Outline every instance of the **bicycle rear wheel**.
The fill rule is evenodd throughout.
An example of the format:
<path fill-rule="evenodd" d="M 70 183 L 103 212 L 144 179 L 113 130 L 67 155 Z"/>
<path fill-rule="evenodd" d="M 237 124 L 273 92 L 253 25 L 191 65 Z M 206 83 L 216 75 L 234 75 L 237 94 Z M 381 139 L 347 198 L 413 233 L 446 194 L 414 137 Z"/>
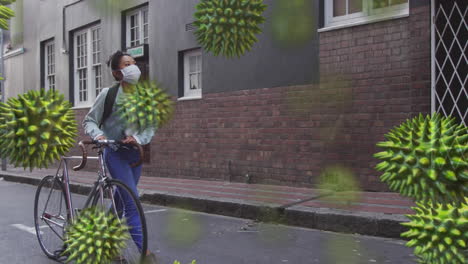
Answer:
<path fill-rule="evenodd" d="M 109 212 L 115 215 L 120 219 L 125 220 L 129 228 L 129 238 L 126 242 L 126 247 L 122 250 L 120 259 L 124 259 L 125 263 L 140 263 L 146 254 L 147 248 L 147 227 L 143 209 L 138 198 L 129 187 L 119 180 L 112 179 L 107 181 L 101 191 L 96 192 L 91 205 L 100 207 Z M 119 263 L 118 260 L 113 263 Z"/>
<path fill-rule="evenodd" d="M 35 197 L 34 206 L 34 218 L 36 233 L 41 248 L 49 258 L 57 259 L 63 248 L 64 242 L 65 227 L 68 223 L 70 215 L 67 206 L 67 202 L 62 182 L 56 176 L 46 176 L 41 181 L 38 186 Z"/>

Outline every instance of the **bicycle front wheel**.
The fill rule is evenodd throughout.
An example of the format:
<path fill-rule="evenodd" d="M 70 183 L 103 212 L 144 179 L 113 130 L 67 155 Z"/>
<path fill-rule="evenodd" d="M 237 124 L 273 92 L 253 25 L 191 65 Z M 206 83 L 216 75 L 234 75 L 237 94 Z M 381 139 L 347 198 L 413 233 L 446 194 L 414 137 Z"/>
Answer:
<path fill-rule="evenodd" d="M 63 249 L 64 241 L 65 228 L 68 223 L 70 215 L 68 210 L 66 198 L 62 182 L 56 176 L 46 176 L 41 181 L 38 186 L 35 197 L 34 206 L 34 218 L 36 233 L 40 246 L 46 255 L 50 258 L 58 258 Z"/>
<path fill-rule="evenodd" d="M 96 193 L 91 205 L 100 207 L 116 216 L 127 224 L 129 228 L 129 238 L 126 242 L 126 247 L 122 250 L 121 255 L 117 260 L 122 260 L 122 263 L 140 263 L 146 254 L 147 248 L 147 227 L 143 209 L 137 195 L 125 184 L 117 179 L 107 180 L 102 189 Z"/>

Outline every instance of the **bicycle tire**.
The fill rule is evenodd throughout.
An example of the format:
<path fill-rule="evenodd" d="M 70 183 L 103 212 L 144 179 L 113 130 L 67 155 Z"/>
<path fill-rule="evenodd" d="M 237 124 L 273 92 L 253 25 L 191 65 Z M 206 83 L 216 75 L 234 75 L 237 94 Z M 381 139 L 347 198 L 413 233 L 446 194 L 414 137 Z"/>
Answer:
<path fill-rule="evenodd" d="M 47 176 L 42 179 L 37 188 L 34 203 L 34 221 L 36 233 L 40 246 L 43 251 L 49 258 L 56 259 L 60 258 L 60 254 L 63 249 L 65 228 L 70 219 L 70 212 L 67 206 L 67 198 L 64 191 L 63 184 L 56 176 Z M 46 238 L 46 234 L 50 234 L 51 236 L 50 242 Z M 40 202 L 45 200 L 45 206 Z M 58 225 L 60 224 L 64 225 L 61 227 Z"/>
<path fill-rule="evenodd" d="M 123 211 L 127 208 L 123 208 L 120 210 L 109 210 L 115 202 L 110 199 L 110 193 L 113 193 L 114 197 L 127 195 L 133 202 L 126 202 L 132 204 L 137 211 L 137 214 L 142 228 L 134 229 L 130 233 L 130 238 L 127 242 L 127 248 L 123 250 L 122 255 L 128 263 L 140 263 L 146 255 L 148 240 L 146 221 L 143 209 L 138 197 L 133 192 L 126 184 L 119 180 L 112 179 L 106 181 L 102 190 L 98 190 L 94 195 L 91 205 L 94 206 L 98 205 L 101 200 L 101 206 L 107 210 L 111 211 L 115 215 L 121 219 L 124 215 Z M 141 246 L 140 248 L 132 238 L 139 236 L 140 232 L 142 236 Z M 105 202 L 102 201 L 101 194 L 104 196 Z"/>

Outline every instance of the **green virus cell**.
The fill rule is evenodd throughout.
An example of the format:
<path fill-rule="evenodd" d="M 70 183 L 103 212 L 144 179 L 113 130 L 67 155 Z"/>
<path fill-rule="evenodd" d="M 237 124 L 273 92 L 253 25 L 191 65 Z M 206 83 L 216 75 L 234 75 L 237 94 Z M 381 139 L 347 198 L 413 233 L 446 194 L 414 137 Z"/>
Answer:
<path fill-rule="evenodd" d="M 271 23 L 273 36 L 275 41 L 285 47 L 295 47 L 302 46 L 312 39 L 315 28 L 315 20 L 312 11 L 312 2 L 307 0 L 277 0 L 275 3 Z"/>
<path fill-rule="evenodd" d="M 15 2 L 17 0 L 0 0 L 0 28 L 6 30 L 8 30 L 9 29 L 8 20 L 15 16 L 15 12 L 13 10 L 6 6 L 4 5 L 9 5 Z"/>
<path fill-rule="evenodd" d="M 411 197 L 422 203 L 432 202 L 445 204 L 450 203 L 463 203 L 464 198 L 468 196 L 468 168 L 467 155 L 468 131 L 466 126 L 456 123 L 455 119 L 442 117 L 438 114 L 425 117 L 421 115 L 405 122 L 385 135 L 387 141 L 376 144 L 385 150 L 373 156 L 383 161 L 376 166 L 377 170 L 382 171 L 381 180 L 389 185 L 391 190 L 398 191 L 405 196 Z"/>
<path fill-rule="evenodd" d="M 41 168 L 46 167 L 69 151 L 73 146 L 77 132 L 77 127 L 73 111 L 69 101 L 64 100 L 64 96 L 56 91 L 46 91 L 42 89 L 39 91 L 33 90 L 18 96 L 18 98 L 11 98 L 5 103 L 0 103 L 0 157 L 7 158 L 17 167 L 32 168 Z"/>
<path fill-rule="evenodd" d="M 144 81 L 136 84 L 132 92 L 128 93 L 117 102 L 119 109 L 118 114 L 127 122 L 136 126 L 139 131 L 142 131 L 148 128 L 159 128 L 165 125 L 171 118 L 173 113 L 174 107 L 173 101 L 171 100 L 170 95 L 160 88 L 155 82 Z"/>
<path fill-rule="evenodd" d="M 440 205 L 436 206 L 435 208 L 418 203 L 418 206 L 413 208 L 417 214 L 406 216 L 412 221 L 401 224 L 409 228 L 407 232 L 402 233 L 402 236 L 411 240 L 407 244 L 408 247 L 414 247 L 415 254 L 419 259 L 421 263 L 442 264 L 464 264 L 468 263 L 467 259 L 468 223 L 468 203 L 462 204 L 461 207 L 455 207 L 451 205 L 444 206 Z"/>
<path fill-rule="evenodd" d="M 319 193 L 324 195 L 319 200 L 322 202 L 334 204 L 334 207 L 340 208 L 344 209 L 354 203 L 358 202 L 361 198 L 360 193 L 360 189 L 359 184 L 352 170 L 344 166 L 338 165 L 327 167 L 321 174 L 320 174 L 317 187 L 320 191 Z"/>
<path fill-rule="evenodd" d="M 130 237 L 127 226 L 124 220 L 119 219 L 112 214 L 109 214 L 95 207 L 84 209 L 73 222 L 66 229 L 66 238 L 65 243 L 66 249 L 63 254 L 68 256 L 67 263 L 74 261 L 78 264 L 84 263 L 89 264 L 101 263 L 105 264 L 110 263 L 119 256 L 121 250 L 125 248 L 126 242 Z"/>
<path fill-rule="evenodd" d="M 260 24 L 264 23 L 265 19 L 262 15 L 267 6 L 260 0 L 201 0 L 196 7 L 196 11 L 194 15 L 196 20 L 194 23 L 197 28 L 195 34 L 198 41 L 204 49 L 211 52 L 216 56 L 221 54 L 229 58 L 235 56 L 239 57 L 247 51 L 251 50 L 253 46 L 258 40 L 256 35 L 262 32 Z"/>
<path fill-rule="evenodd" d="M 199 218 L 195 215 L 189 212 L 181 210 L 178 210 L 167 215 L 167 226 L 164 235 L 166 240 L 171 244 L 177 247 L 184 248 L 190 247 L 196 243 L 200 239 L 202 232 L 202 227 Z"/>

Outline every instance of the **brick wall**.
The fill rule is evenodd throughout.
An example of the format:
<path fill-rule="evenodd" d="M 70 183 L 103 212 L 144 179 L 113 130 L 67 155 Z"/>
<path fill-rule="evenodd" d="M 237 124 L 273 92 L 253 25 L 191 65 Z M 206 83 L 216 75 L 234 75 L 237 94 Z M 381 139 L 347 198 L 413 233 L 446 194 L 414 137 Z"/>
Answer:
<path fill-rule="evenodd" d="M 244 181 L 246 173 L 252 176 L 252 182 L 301 186 L 312 186 L 323 169 L 330 165 L 340 164 L 349 167 L 358 176 L 362 187 L 367 190 L 388 190 L 379 181 L 378 174 L 373 168 L 377 162 L 371 155 L 378 151 L 374 144 L 383 139 L 383 135 L 394 126 L 419 112 L 430 112 L 430 34 L 429 5 L 411 8 L 410 17 L 320 33 L 320 58 L 321 84 L 248 90 L 224 93 L 204 94 L 202 100 L 177 102 L 175 117 L 169 125 L 158 131 L 151 145 L 151 161 L 144 166 L 143 173 L 149 176 Z M 79 123 L 88 109 L 76 110 Z"/>
<path fill-rule="evenodd" d="M 323 153 L 328 161 L 332 163 L 341 163 L 351 167 L 359 177 L 365 188 L 371 190 L 386 190 L 386 186 L 379 182 L 378 174 L 373 168 L 377 162 L 372 157 L 372 153 L 379 151 L 375 146 L 376 142 L 383 140 L 383 135 L 389 131 L 392 127 L 419 113 L 430 113 L 431 74 L 430 25 L 430 5 L 410 6 L 410 17 L 320 33 L 320 56 L 321 76 L 338 76 L 346 81 L 344 85 L 334 84 L 335 80 L 330 81 L 324 78 L 324 84 L 335 88 L 337 92 L 346 94 L 349 101 L 343 109 L 332 108 L 334 103 L 330 102 L 325 112 L 334 119 L 340 117 L 344 119 L 338 138 L 330 144 L 328 149 Z"/>

